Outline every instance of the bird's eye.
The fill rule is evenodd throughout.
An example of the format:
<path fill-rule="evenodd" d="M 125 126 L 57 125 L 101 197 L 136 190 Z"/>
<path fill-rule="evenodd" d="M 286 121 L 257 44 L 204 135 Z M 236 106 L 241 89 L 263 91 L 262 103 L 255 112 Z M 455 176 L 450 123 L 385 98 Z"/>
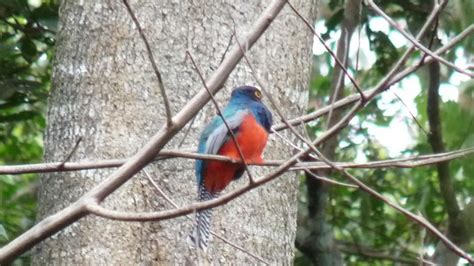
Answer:
<path fill-rule="evenodd" d="M 254 94 L 257 99 L 261 99 L 262 95 L 261 91 L 257 90 L 255 90 Z"/>

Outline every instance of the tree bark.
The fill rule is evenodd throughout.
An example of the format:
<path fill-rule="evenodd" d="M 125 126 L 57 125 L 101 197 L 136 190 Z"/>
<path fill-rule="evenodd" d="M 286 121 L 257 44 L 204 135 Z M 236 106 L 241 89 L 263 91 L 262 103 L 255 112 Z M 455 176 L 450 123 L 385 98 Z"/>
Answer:
<path fill-rule="evenodd" d="M 60 20 L 45 143 L 44 161 L 62 161 L 73 149 L 77 140 L 82 138 L 70 161 L 121 158 L 133 155 L 166 121 L 162 98 L 142 41 L 122 2 L 62 1 L 60 11 Z M 218 66 L 231 38 L 235 20 L 238 37 L 244 35 L 246 30 L 269 3 L 257 1 L 222 2 L 206 1 L 187 2 L 131 1 L 131 5 L 147 36 L 161 72 L 173 113 L 181 109 L 195 93 L 201 82 L 190 61 L 186 59 L 186 51 L 191 51 L 206 77 Z M 194 264 L 197 260 L 197 251 L 189 247 L 186 238 L 191 231 L 192 221 L 183 217 L 163 222 L 133 223 L 110 221 L 90 216 L 83 219 L 45 241 L 36 247 L 33 257 L 33 264 Z M 220 208 L 216 208 L 213 228 L 215 232 L 273 264 L 291 264 L 296 227 L 296 206 L 297 178 L 288 174 L 265 186 L 255 190 Z M 312 36 L 288 7 L 284 9 L 248 55 L 258 73 L 288 116 L 297 116 L 305 112 L 312 51 Z M 39 192 L 39 220 L 67 206 L 89 190 L 112 171 L 100 169 L 75 172 L 46 174 L 41 177 Z M 147 168 L 162 189 L 180 206 L 196 201 L 194 160 L 175 159 L 164 162 L 154 163 Z M 133 211 L 154 211 L 173 207 L 154 191 L 143 175 L 138 175 L 105 200 L 104 206 L 114 209 Z M 256 264 L 256 259 L 214 238 L 207 253 L 199 255 L 200 262 L 218 264 Z M 209 103 L 197 117 L 188 134 L 184 130 L 167 145 L 171 148 L 179 146 L 183 138 L 185 147 L 195 147 L 204 124 L 216 113 L 214 106 Z M 225 90 L 217 95 L 222 107 L 229 97 L 231 88 L 238 85 L 257 84 L 248 67 L 241 63 L 228 79 Z M 291 151 L 272 135 L 266 153 L 266 158 L 283 158 Z M 297 1 L 293 3 L 304 16 L 314 20 L 317 1 Z M 252 168 L 254 175 L 261 174 L 270 169 Z M 228 189 L 246 184 L 247 180 L 243 178 Z"/>

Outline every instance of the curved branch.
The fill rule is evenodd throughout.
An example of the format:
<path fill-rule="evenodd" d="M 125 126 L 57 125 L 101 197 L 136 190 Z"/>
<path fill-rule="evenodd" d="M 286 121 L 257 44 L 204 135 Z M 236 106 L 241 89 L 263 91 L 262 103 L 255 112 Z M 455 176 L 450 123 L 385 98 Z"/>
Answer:
<path fill-rule="evenodd" d="M 217 207 L 227 203 L 243 194 L 264 184 L 274 179 L 284 173 L 288 169 L 303 155 L 304 151 L 293 156 L 282 164 L 274 171 L 266 175 L 252 183 L 248 183 L 245 187 L 239 188 L 212 200 L 194 203 L 186 206 L 174 209 L 154 212 L 124 212 L 111 210 L 101 207 L 97 201 L 89 201 L 85 207 L 88 212 L 96 215 L 102 217 L 114 220 L 127 221 L 157 221 L 170 219 L 190 214 L 194 212 Z"/>
<path fill-rule="evenodd" d="M 269 265 L 269 263 L 261 257 L 240 246 L 236 244 L 224 237 L 218 234 L 211 230 L 210 233 L 215 237 L 221 240 L 225 243 L 239 250 L 248 255 L 265 264 L 265 265 Z M 179 207 L 156 183 L 151 176 L 146 170 L 147 169 L 143 169 L 147 179 L 157 191 L 158 194 L 162 197 L 175 208 L 179 208 Z M 189 219 L 192 220 L 194 219 L 190 216 L 185 216 Z"/>

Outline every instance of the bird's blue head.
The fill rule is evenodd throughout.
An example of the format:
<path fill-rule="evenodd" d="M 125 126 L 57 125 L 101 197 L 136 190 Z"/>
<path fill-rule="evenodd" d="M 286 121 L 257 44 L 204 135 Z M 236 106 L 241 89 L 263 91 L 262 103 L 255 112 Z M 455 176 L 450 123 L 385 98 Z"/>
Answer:
<path fill-rule="evenodd" d="M 260 124 L 269 132 L 272 124 L 272 115 L 271 113 L 262 101 L 262 94 L 261 90 L 255 87 L 251 86 L 242 86 L 236 88 L 232 91 L 231 98 L 229 105 L 232 108 L 226 109 L 230 112 L 234 112 L 236 108 L 237 109 L 243 107 L 249 109 Z"/>
<path fill-rule="evenodd" d="M 262 97 L 262 93 L 261 90 L 255 87 L 251 86 L 242 86 L 235 88 L 232 92 L 231 97 L 231 101 L 240 101 L 245 100 L 249 101 L 261 102 Z"/>

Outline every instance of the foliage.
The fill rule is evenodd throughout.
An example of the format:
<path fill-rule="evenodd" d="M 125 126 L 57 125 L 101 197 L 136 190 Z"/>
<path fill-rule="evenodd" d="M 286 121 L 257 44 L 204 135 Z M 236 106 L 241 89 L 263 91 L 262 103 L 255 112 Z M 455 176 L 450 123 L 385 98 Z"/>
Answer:
<path fill-rule="evenodd" d="M 335 236 L 337 245 L 343 251 L 344 261 L 349 264 L 366 265 L 392 265 L 397 258 L 418 260 L 420 250 L 431 255 L 438 241 L 427 232 L 382 202 L 361 191 L 332 186 L 326 216 Z M 421 92 L 414 100 L 415 110 L 409 110 L 394 97 L 387 104 L 387 96 L 380 97 L 358 114 L 348 128 L 339 135 L 339 145 L 336 152 L 338 161 L 367 161 L 388 159 L 391 150 L 379 142 L 379 136 L 373 134 L 375 128 L 389 128 L 395 131 L 395 127 L 406 124 L 411 132 L 412 143 L 395 157 L 428 154 L 433 153 L 427 141 L 428 120 L 426 112 L 426 72 L 422 70 L 414 74 L 420 82 Z M 447 214 L 440 193 L 436 167 L 420 167 L 411 169 L 398 169 L 354 170 L 351 173 L 388 198 L 415 213 L 420 213 L 442 231 L 446 230 Z M 373 12 L 364 8 L 361 19 L 361 25 L 354 34 L 354 39 L 359 38 L 357 33 L 362 33 L 361 40 L 367 39 L 371 50 L 360 49 L 360 57 L 375 57 L 373 64 L 356 67 L 355 60 L 350 63 L 350 69 L 363 88 L 368 89 L 385 75 L 405 50 L 407 45 L 400 46 L 393 37 L 394 29 L 388 31 L 374 30 L 372 21 L 379 19 Z M 460 96 L 459 100 L 453 99 L 440 101 L 443 136 L 446 149 L 451 150 L 473 147 L 474 137 L 474 122 L 472 82 L 464 81 L 458 90 Z M 401 25 L 407 25 L 414 36 L 431 10 L 430 1 L 401 1 L 377 1 L 380 6 Z M 469 12 L 473 7 L 472 2 L 459 0 L 452 3 L 456 8 L 448 8 L 440 20 L 438 34 L 445 41 L 459 33 L 473 22 Z M 469 157 L 451 162 L 450 168 L 458 201 L 462 208 L 472 199 L 474 188 L 474 169 L 473 158 Z M 331 68 L 332 62 L 329 53 L 324 53 L 314 58 L 317 63 L 311 83 L 310 96 L 317 98 L 310 101 L 313 105 L 320 106 L 328 103 L 332 72 L 325 73 L 324 69 Z M 334 47 L 342 21 L 343 1 L 330 0 L 328 4 L 329 16 L 321 18 L 326 28 L 323 37 Z M 461 76 L 447 68 L 443 68 L 442 85 L 450 85 L 454 90 Z M 472 42 L 465 42 L 456 49 L 464 53 L 450 54 L 450 61 L 462 60 L 463 54 L 473 54 Z M 312 123 L 308 130 L 317 137 L 326 122 L 322 120 Z M 296 265 L 305 265 L 309 263 L 302 253 L 298 253 L 295 261 Z M 397 93 L 412 89 L 395 86 L 390 90 Z M 415 64 L 420 58 L 420 54 L 416 54 L 409 59 L 409 64 Z M 420 128 L 408 113 L 413 112 L 424 129 Z M 306 204 L 307 196 L 302 189 L 300 198 L 301 204 Z M 381 259 L 371 255 L 375 249 L 377 255 L 386 255 L 386 259 Z M 347 182 L 343 177 L 333 174 L 333 178 Z M 348 246 L 357 252 L 344 252 Z M 468 253 L 474 251 L 472 242 Z M 398 136 L 393 136 L 393 141 L 398 141 Z M 348 91 L 355 93 L 353 89 Z"/>
<path fill-rule="evenodd" d="M 42 135 L 45 125 L 46 100 L 50 84 L 52 50 L 54 43 L 58 4 L 54 1 L 1 0 L 0 6 L 0 164 L 12 164 L 40 162 L 42 154 Z M 36 210 L 36 202 L 35 191 L 37 179 L 37 175 L 0 175 L 0 246 L 10 241 L 34 223 Z"/>

